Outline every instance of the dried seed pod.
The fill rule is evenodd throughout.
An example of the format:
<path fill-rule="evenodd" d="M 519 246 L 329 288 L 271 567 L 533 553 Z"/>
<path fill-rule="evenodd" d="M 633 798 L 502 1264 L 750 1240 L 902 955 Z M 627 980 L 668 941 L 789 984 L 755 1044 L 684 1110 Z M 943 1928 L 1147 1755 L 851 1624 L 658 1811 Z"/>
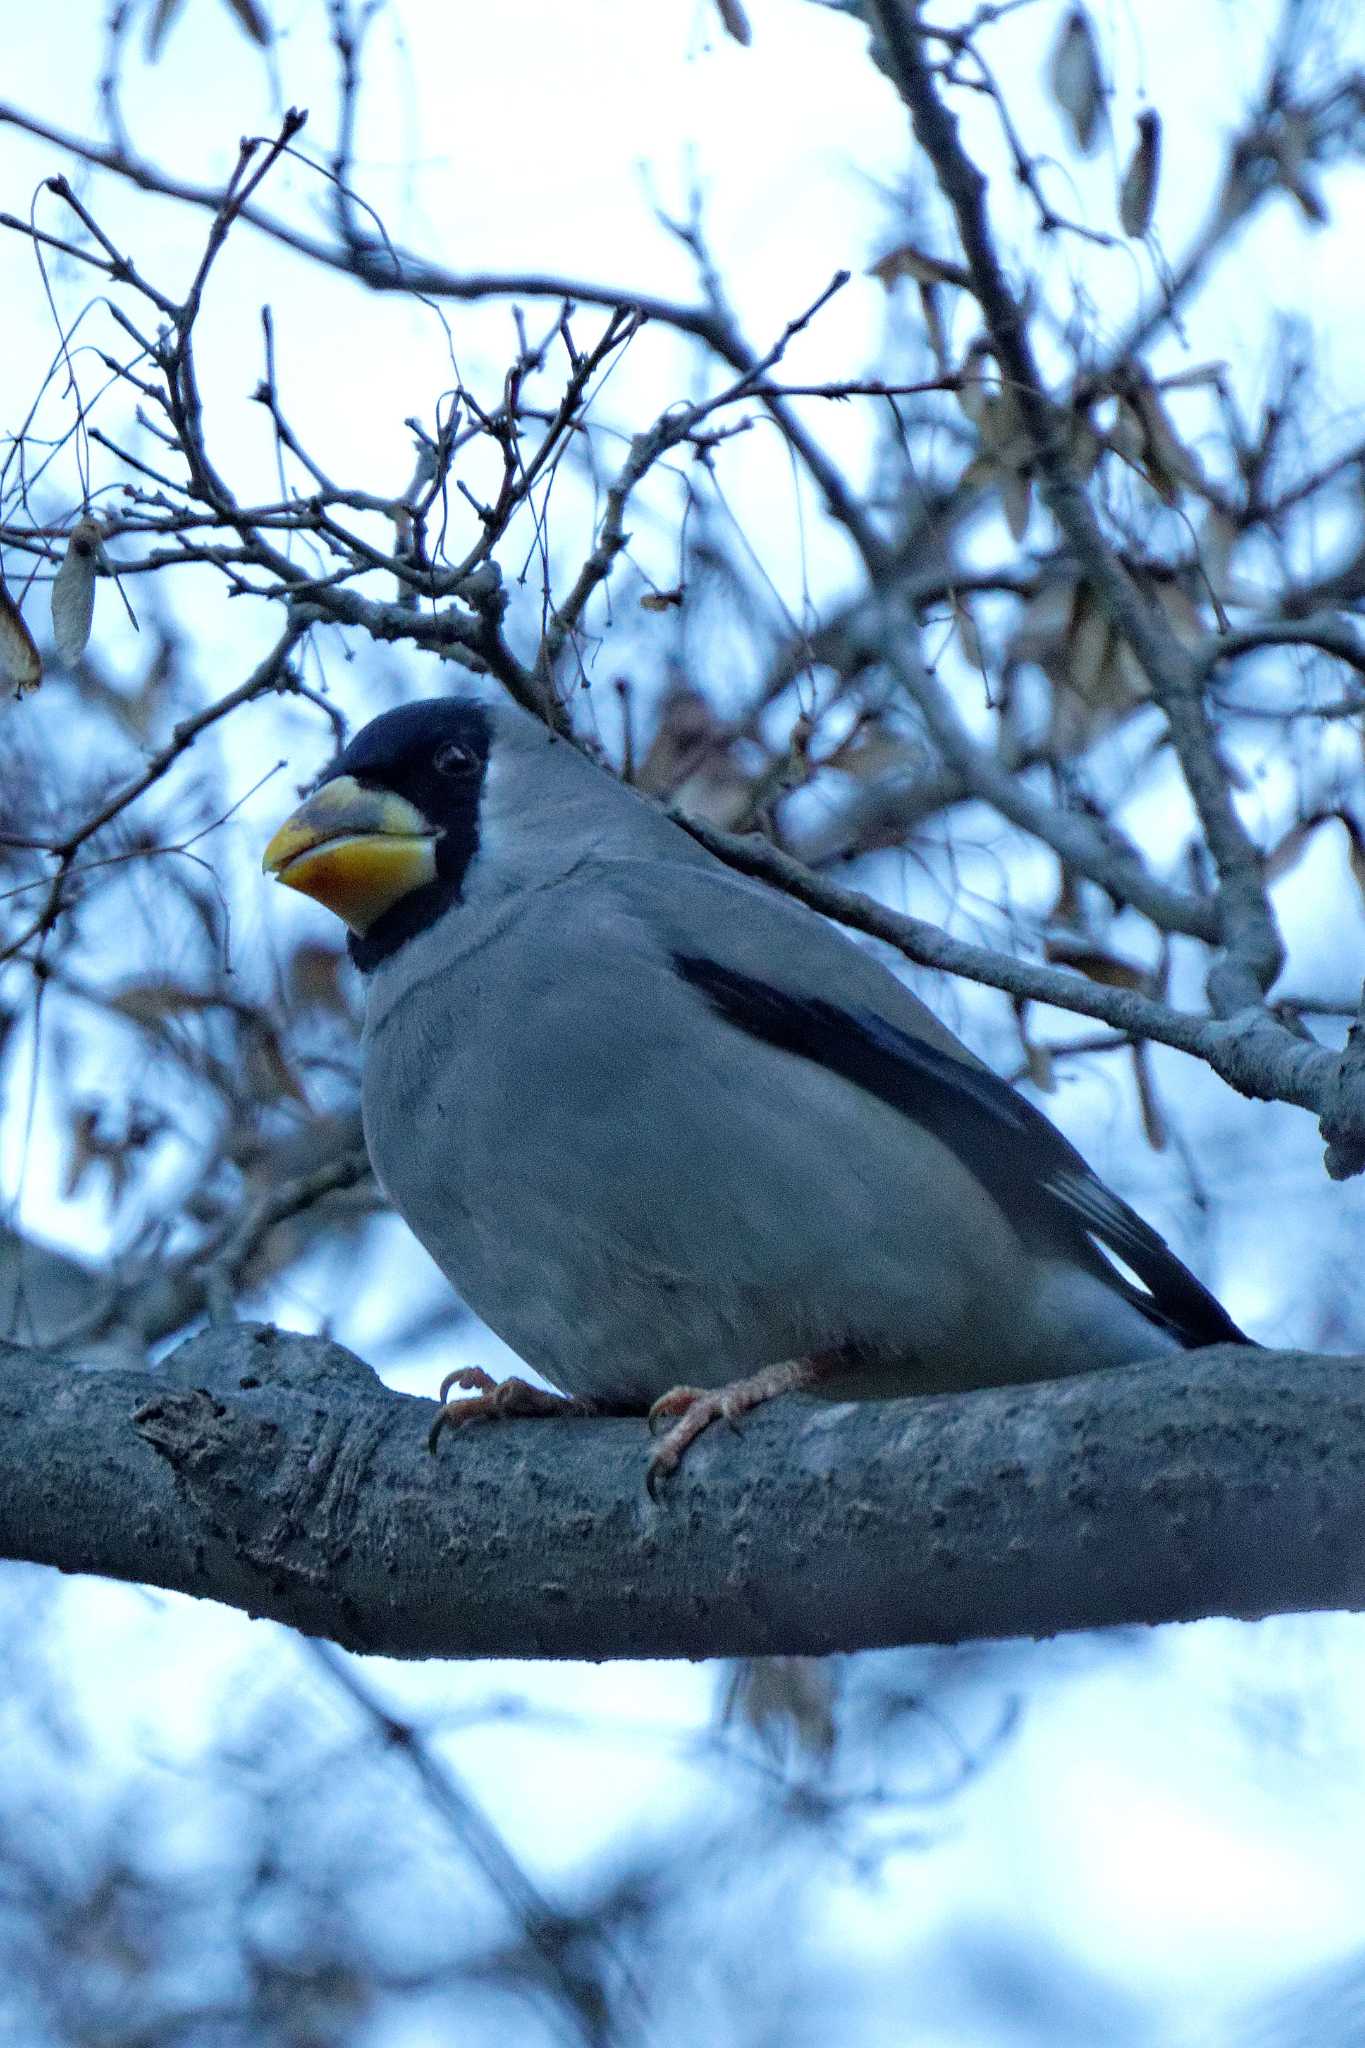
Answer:
<path fill-rule="evenodd" d="M 271 26 L 262 9 L 256 4 L 256 0 L 226 0 L 227 6 L 249 38 L 263 48 L 269 47 L 273 39 Z"/>
<path fill-rule="evenodd" d="M 1137 118 L 1138 139 L 1122 180 L 1119 199 L 1119 217 L 1124 233 L 1139 240 L 1149 232 L 1154 212 L 1161 164 L 1161 123 L 1159 114 L 1153 109 L 1144 109 Z"/>
<path fill-rule="evenodd" d="M 51 609 L 54 643 L 60 659 L 69 665 L 78 659 L 88 642 L 93 620 L 95 584 L 102 546 L 101 528 L 94 519 L 84 518 L 73 528 L 66 551 L 51 588 Z"/>
<path fill-rule="evenodd" d="M 42 678 L 41 657 L 21 614 L 0 577 L 0 674 L 21 696 L 37 688 Z"/>
<path fill-rule="evenodd" d="M 891 249 L 870 266 L 868 274 L 877 278 L 888 290 L 899 279 L 908 278 L 922 285 L 950 285 L 970 290 L 970 274 L 963 265 L 934 255 L 912 243 L 903 243 Z"/>
<path fill-rule="evenodd" d="M 1098 44 L 1087 10 L 1077 5 L 1070 10 L 1053 46 L 1048 69 L 1048 83 L 1055 102 L 1065 116 L 1077 148 L 1089 155 L 1098 143 L 1103 126 L 1104 86 Z"/>
<path fill-rule="evenodd" d="M 717 8 L 723 24 L 730 36 L 744 47 L 748 47 L 752 40 L 752 30 L 745 10 L 738 0 L 716 0 Z"/>
<path fill-rule="evenodd" d="M 997 478 L 1003 512 L 1009 532 L 1016 543 L 1022 543 L 1028 530 L 1032 511 L 1032 485 L 1029 473 L 1002 466 Z"/>
<path fill-rule="evenodd" d="M 1144 1133 L 1151 1150 L 1158 1152 L 1165 1151 L 1168 1141 L 1167 1126 L 1157 1091 L 1146 1044 L 1140 1040 L 1133 1043 L 1132 1050 L 1133 1072 Z"/>

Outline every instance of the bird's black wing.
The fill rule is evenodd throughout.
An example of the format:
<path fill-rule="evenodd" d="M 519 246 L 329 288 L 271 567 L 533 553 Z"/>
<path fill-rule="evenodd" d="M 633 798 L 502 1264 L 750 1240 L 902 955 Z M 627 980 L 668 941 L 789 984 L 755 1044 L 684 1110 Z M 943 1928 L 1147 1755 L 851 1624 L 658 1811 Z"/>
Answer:
<path fill-rule="evenodd" d="M 1064 1253 L 1100 1276 L 1151 1321 L 1189 1348 L 1220 1342 L 1251 1342 L 1150 1225 L 1105 1186 L 1052 1123 L 997 1075 L 948 1055 L 867 1010 L 851 1011 L 821 999 L 800 997 L 699 955 L 673 954 L 674 971 L 704 996 L 718 1015 L 757 1039 L 831 1070 L 912 1120 L 953 1152 L 1028 1239 Z"/>

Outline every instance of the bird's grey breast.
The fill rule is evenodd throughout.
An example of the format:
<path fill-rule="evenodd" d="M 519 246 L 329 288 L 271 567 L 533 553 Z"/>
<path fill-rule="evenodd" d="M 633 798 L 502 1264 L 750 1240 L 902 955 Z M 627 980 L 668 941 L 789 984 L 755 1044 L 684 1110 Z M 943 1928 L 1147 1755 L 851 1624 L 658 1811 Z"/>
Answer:
<path fill-rule="evenodd" d="M 695 1257 L 672 1244 L 668 1210 L 672 1195 L 653 1166 L 670 1110 L 667 1094 L 653 1099 L 668 1000 L 686 1000 L 665 968 L 619 927 L 610 898 L 587 882 L 544 891 L 495 912 L 460 911 L 416 940 L 374 977 L 368 993 L 363 1098 L 366 1137 L 377 1174 L 391 1200 L 467 1304 L 527 1361 L 565 1391 L 643 1404 L 681 1371 L 706 1327 L 708 1277 Z M 680 1330 L 677 1360 L 668 1356 L 673 1328 Z M 643 1174 L 639 1196 L 622 1183 Z"/>

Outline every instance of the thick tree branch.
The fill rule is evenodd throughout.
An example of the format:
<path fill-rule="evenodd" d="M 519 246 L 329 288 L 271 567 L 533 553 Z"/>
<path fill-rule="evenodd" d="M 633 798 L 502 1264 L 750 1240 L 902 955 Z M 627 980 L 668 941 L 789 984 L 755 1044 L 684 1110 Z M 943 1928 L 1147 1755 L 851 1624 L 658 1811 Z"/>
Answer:
<path fill-rule="evenodd" d="M 831 1651 L 1227 1615 L 1365 1607 L 1365 1361 L 1224 1348 L 1057 1383 L 852 1407 L 788 1401 L 755 1418 L 741 1441 L 720 1432 L 698 1444 L 659 1507 L 644 1492 L 645 1433 L 640 1422 L 531 1422 L 472 1430 L 432 1459 L 422 1445 L 435 1404 L 387 1392 L 359 1360 L 326 1341 L 237 1324 L 190 1339 L 157 1375 L 87 1371 L 19 1347 L 0 1345 L 0 1554 L 207 1596 L 361 1650 L 397 1656 L 699 1656 Z"/>

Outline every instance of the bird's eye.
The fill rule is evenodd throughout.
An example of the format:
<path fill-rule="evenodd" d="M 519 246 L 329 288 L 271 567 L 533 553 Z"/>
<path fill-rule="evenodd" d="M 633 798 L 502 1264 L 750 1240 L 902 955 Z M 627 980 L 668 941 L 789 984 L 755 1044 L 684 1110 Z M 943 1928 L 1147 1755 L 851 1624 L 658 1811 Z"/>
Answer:
<path fill-rule="evenodd" d="M 443 745 L 433 757 L 433 765 L 437 773 L 445 777 L 463 777 L 475 772 L 479 766 L 477 756 L 470 748 L 462 744 L 453 742 Z"/>

